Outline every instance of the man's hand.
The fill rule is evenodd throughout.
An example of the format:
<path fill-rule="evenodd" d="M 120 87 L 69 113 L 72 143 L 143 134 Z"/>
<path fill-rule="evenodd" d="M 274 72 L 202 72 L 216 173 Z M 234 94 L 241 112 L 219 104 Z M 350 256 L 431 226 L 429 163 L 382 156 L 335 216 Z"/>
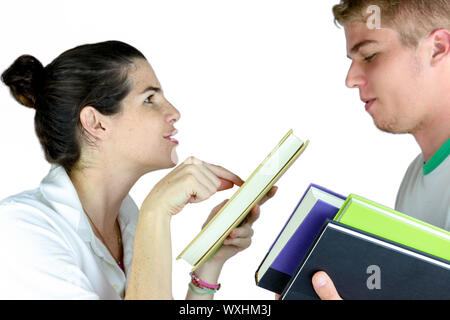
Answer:
<path fill-rule="evenodd" d="M 342 300 L 329 276 L 323 271 L 320 271 L 315 273 L 312 279 L 313 286 L 316 293 L 321 300 Z"/>
<path fill-rule="evenodd" d="M 312 279 L 313 286 L 316 293 L 321 300 L 342 300 L 337 291 L 332 281 L 326 273 L 321 271 L 315 273 Z M 275 300 L 279 300 L 281 294 L 275 294 Z"/>

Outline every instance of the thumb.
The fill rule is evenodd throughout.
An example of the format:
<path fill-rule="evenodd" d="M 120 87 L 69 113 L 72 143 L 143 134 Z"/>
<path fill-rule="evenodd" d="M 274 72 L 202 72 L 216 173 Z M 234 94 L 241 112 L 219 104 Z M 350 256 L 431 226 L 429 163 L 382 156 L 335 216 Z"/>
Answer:
<path fill-rule="evenodd" d="M 337 291 L 332 281 L 328 275 L 324 271 L 320 271 L 315 273 L 312 279 L 313 286 L 316 293 L 321 300 L 342 300 Z"/>
<path fill-rule="evenodd" d="M 212 209 L 211 214 L 214 215 L 224 206 L 229 199 L 226 199 Z"/>

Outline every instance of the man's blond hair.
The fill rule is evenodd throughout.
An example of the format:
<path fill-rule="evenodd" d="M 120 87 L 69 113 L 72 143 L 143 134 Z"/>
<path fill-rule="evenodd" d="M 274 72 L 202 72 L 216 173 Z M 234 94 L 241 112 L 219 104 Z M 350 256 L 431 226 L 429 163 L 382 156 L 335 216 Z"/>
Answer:
<path fill-rule="evenodd" d="M 420 40 L 426 37 L 435 30 L 444 28 L 450 31 L 450 0 L 341 0 L 340 3 L 333 7 L 333 12 L 335 23 L 344 26 L 348 23 L 355 21 L 366 22 L 368 18 L 367 7 L 374 5 L 380 7 L 381 19 L 381 26 L 391 28 L 399 32 L 400 38 L 403 44 L 409 46 L 417 46 Z"/>

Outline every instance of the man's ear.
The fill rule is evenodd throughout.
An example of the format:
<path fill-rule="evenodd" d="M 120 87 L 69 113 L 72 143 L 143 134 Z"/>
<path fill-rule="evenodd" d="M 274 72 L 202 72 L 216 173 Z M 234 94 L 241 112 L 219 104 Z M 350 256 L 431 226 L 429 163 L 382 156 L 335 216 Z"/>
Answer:
<path fill-rule="evenodd" d="M 106 117 L 99 112 L 91 106 L 85 106 L 80 113 L 80 121 L 82 126 L 84 130 L 89 136 L 89 137 L 95 141 L 98 140 L 105 140 L 107 132 L 106 131 Z"/>
<path fill-rule="evenodd" d="M 431 63 L 433 66 L 450 57 L 450 31 L 446 29 L 438 29 L 433 32 L 430 36 L 432 41 L 432 58 Z"/>

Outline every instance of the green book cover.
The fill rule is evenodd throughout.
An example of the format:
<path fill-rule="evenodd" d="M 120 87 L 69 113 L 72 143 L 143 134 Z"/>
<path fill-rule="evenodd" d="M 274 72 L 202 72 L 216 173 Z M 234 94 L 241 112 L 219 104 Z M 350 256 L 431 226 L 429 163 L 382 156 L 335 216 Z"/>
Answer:
<path fill-rule="evenodd" d="M 450 232 L 409 216 L 387 207 L 359 196 L 351 194 L 347 199 L 333 220 L 347 225 L 373 234 L 427 253 L 450 261 Z"/>

